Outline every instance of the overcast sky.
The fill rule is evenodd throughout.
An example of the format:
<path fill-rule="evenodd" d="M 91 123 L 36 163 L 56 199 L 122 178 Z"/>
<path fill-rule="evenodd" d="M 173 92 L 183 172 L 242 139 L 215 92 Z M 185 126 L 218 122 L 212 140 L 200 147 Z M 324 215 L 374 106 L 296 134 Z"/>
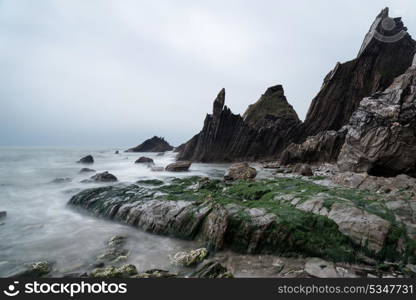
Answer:
<path fill-rule="evenodd" d="M 304 119 L 311 100 L 319 90 L 324 77 L 339 61 L 344 62 L 354 58 L 370 25 L 383 7 L 390 6 L 391 17 L 402 16 L 410 34 L 416 35 L 416 4 L 415 0 L 371 1 L 269 0 L 231 1 L 99 0 L 0 0 L 0 146 L 132 146 L 153 135 L 165 136 L 174 146 L 185 141 L 201 130 L 206 113 L 211 113 L 213 100 L 222 87 L 226 88 L 226 103 L 234 113 L 243 113 L 249 104 L 255 102 L 268 86 L 282 84 L 289 102 L 294 106 L 300 118 Z"/>

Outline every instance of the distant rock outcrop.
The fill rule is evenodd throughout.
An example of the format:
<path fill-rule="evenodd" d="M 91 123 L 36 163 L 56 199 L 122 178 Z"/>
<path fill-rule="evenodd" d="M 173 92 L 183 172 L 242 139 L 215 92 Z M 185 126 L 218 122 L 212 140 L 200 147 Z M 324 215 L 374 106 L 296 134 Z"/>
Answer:
<path fill-rule="evenodd" d="M 386 90 L 363 99 L 351 118 L 348 127 L 348 132 L 338 160 L 338 165 L 342 171 L 367 172 L 371 175 L 382 176 L 395 176 L 399 174 L 407 174 L 416 177 L 416 64 L 404 74 L 395 79 L 394 83 Z"/>
<path fill-rule="evenodd" d="M 416 43 L 407 32 L 400 18 L 388 18 L 389 11 L 387 7 L 378 15 L 364 41 L 356 59 L 345 63 L 337 63 L 336 67 L 326 76 L 322 87 L 317 96 L 313 99 L 304 124 L 305 136 L 314 135 L 326 130 L 338 130 L 347 123 L 362 99 L 378 91 L 384 90 L 393 82 L 394 78 L 402 74 L 410 67 L 416 48 Z"/>
<path fill-rule="evenodd" d="M 169 151 L 173 150 L 173 148 L 164 138 L 155 136 L 145 141 L 141 144 L 133 148 L 127 150 L 124 152 L 162 152 Z"/>
<path fill-rule="evenodd" d="M 90 164 L 94 163 L 94 159 L 92 155 L 88 155 L 82 158 L 78 161 L 76 162 L 79 163 L 86 164 Z"/>
<path fill-rule="evenodd" d="M 261 98 L 247 110 L 243 117 L 232 113 L 230 109 L 224 105 L 225 101 L 225 90 L 222 89 L 215 100 L 213 106 L 213 114 L 206 116 L 203 129 L 182 147 L 178 157 L 179 160 L 186 160 L 206 162 L 221 161 L 254 160 L 266 157 L 272 157 L 281 151 L 287 146 L 289 141 L 286 137 L 295 136 L 298 128 L 301 123 L 292 107 L 287 101 L 284 95 L 283 88 L 279 85 L 274 87 L 269 88 Z"/>

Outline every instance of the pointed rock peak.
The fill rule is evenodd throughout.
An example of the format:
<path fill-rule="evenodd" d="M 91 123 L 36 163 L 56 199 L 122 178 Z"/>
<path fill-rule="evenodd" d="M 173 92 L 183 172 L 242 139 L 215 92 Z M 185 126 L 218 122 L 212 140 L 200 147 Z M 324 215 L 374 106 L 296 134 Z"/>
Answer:
<path fill-rule="evenodd" d="M 222 109 L 223 109 L 225 101 L 225 90 L 223 87 L 219 93 L 214 101 L 213 106 L 213 114 L 214 118 L 218 117 L 221 113 Z"/>
<path fill-rule="evenodd" d="M 258 128 L 262 127 L 267 122 L 276 120 L 277 118 L 292 119 L 299 121 L 298 117 L 292 106 L 287 102 L 282 85 L 277 85 L 267 89 L 257 102 L 249 106 L 243 116 L 244 120 L 253 127 Z"/>
<path fill-rule="evenodd" d="M 266 91 L 264 95 L 267 96 L 271 95 L 278 92 L 279 93 L 284 94 L 283 86 L 281 85 L 277 85 L 275 86 L 269 87 Z"/>
<path fill-rule="evenodd" d="M 398 18 L 393 18 L 389 17 L 389 8 L 385 7 L 377 16 L 375 20 L 371 26 L 369 31 L 366 35 L 357 57 L 360 57 L 370 44 L 374 40 L 384 43 L 390 44 L 398 42 L 407 36 L 410 38 L 410 36 L 407 32 L 407 29 L 404 25 L 400 17 Z"/>

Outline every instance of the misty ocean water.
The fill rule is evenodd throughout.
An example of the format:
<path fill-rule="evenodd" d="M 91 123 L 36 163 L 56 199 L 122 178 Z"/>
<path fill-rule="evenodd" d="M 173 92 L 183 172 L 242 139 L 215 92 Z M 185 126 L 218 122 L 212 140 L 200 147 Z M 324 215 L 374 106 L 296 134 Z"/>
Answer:
<path fill-rule="evenodd" d="M 116 176 L 121 183 L 133 183 L 142 179 L 156 179 L 167 180 L 173 176 L 178 177 L 195 175 L 216 177 L 224 174 L 227 165 L 219 165 L 193 164 L 190 171 L 185 173 L 153 172 L 144 165 L 134 164 L 135 160 L 141 156 L 153 157 L 156 166 L 165 166 L 175 160 L 175 153 L 169 152 L 162 155 L 155 153 L 125 153 L 120 150 L 120 154 L 115 154 L 115 149 L 87 149 L 69 148 L 51 149 L 29 148 L 0 148 L 0 211 L 7 211 L 7 217 L 0 219 L 0 277 L 9 276 L 21 270 L 26 265 L 43 259 L 54 262 L 54 274 L 58 276 L 67 273 L 88 271 L 95 262 L 96 257 L 103 252 L 106 243 L 113 235 L 125 235 L 129 238 L 126 247 L 131 252 L 126 263 L 135 264 L 139 271 L 156 268 L 173 270 L 168 257 L 182 250 L 197 247 L 198 243 L 153 235 L 128 226 L 101 219 L 67 206 L 70 197 L 83 189 L 107 185 L 103 183 L 81 183 L 81 181 L 90 177 L 91 173 L 79 174 L 81 167 L 94 168 L 97 172 L 108 171 Z M 75 162 L 87 154 L 92 154 L 96 162 L 91 165 L 82 165 Z M 52 183 L 55 178 L 71 178 L 68 182 Z"/>

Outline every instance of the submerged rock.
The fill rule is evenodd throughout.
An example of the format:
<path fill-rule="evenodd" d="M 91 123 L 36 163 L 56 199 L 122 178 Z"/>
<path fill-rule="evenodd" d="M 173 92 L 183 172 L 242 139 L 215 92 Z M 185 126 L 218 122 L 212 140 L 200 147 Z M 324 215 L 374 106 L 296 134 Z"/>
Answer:
<path fill-rule="evenodd" d="M 256 177 L 257 173 L 256 169 L 249 166 L 248 163 L 236 163 L 232 165 L 231 166 L 224 177 L 225 180 L 234 180 L 241 179 L 246 180 L 253 179 Z"/>
<path fill-rule="evenodd" d="M 114 154 L 119 154 L 119 150 L 116 150 Z"/>
<path fill-rule="evenodd" d="M 117 181 L 117 177 L 116 177 L 112 174 L 106 171 L 105 172 L 99 173 L 91 177 L 92 180 L 100 182 L 113 182 Z"/>
<path fill-rule="evenodd" d="M 96 170 L 88 168 L 83 168 L 78 172 L 81 173 L 89 173 L 96 172 Z"/>
<path fill-rule="evenodd" d="M 7 212 L 5 211 L 0 211 L 0 218 L 5 218 L 7 216 Z"/>
<path fill-rule="evenodd" d="M 162 152 L 169 151 L 173 150 L 173 146 L 172 146 L 166 141 L 161 137 L 159 137 L 155 136 L 145 141 L 141 144 L 133 148 L 126 150 L 126 152 Z"/>
<path fill-rule="evenodd" d="M 84 157 L 79 160 L 78 163 L 89 164 L 90 164 L 94 163 L 94 159 L 93 156 L 89 155 L 88 155 Z"/>
<path fill-rule="evenodd" d="M 150 164 L 154 164 L 154 160 L 150 158 L 146 157 L 142 156 L 144 157 L 141 157 L 135 161 L 136 164 L 141 163 Z"/>
<path fill-rule="evenodd" d="M 49 183 L 59 184 L 64 183 L 68 183 L 72 181 L 72 178 L 64 177 L 60 177 L 62 178 L 56 178 Z"/>
<path fill-rule="evenodd" d="M 201 278 L 212 278 L 210 279 L 219 278 L 232 278 L 234 277 L 232 273 L 225 267 L 219 263 L 214 261 L 213 262 L 209 262 L 205 264 L 200 268 L 196 271 L 190 275 L 190 277 Z"/>
<path fill-rule="evenodd" d="M 184 251 L 176 253 L 171 259 L 174 264 L 182 265 L 188 267 L 195 265 L 203 261 L 208 255 L 208 250 L 205 248 L 201 248 L 197 249 L 188 251 Z"/>
<path fill-rule="evenodd" d="M 165 169 L 166 171 L 175 172 L 183 172 L 188 171 L 192 163 L 188 161 L 179 161 L 168 165 Z"/>

